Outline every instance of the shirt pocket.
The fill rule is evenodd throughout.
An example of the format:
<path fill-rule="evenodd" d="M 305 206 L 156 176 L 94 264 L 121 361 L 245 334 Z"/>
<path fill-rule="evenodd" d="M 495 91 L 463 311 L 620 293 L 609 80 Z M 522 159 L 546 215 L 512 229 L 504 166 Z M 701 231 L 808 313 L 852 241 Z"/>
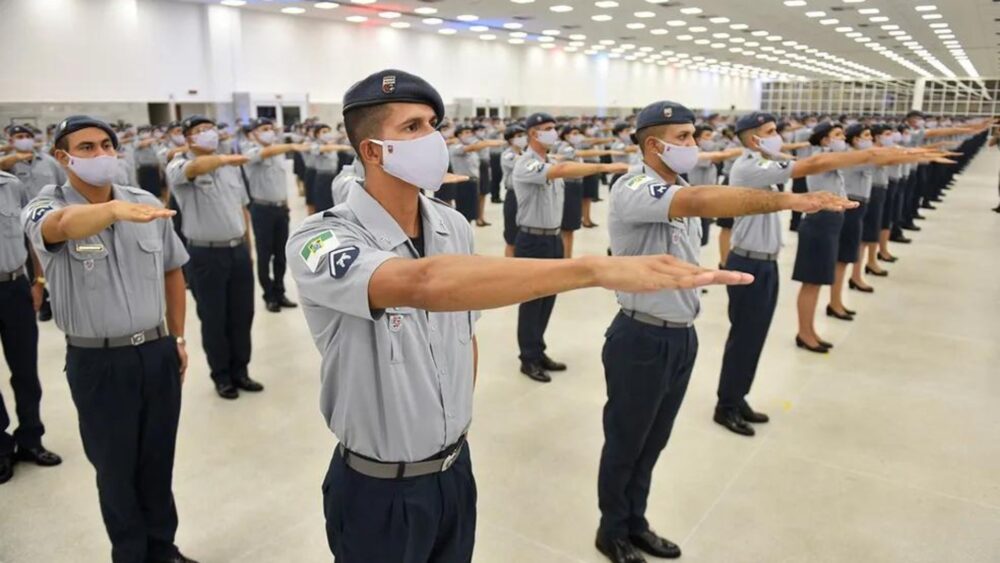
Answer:
<path fill-rule="evenodd" d="M 138 264 L 145 278 L 154 280 L 159 278 L 163 269 L 162 265 L 163 255 L 163 241 L 158 238 L 151 238 L 147 239 L 139 239 L 138 244 L 140 251 L 138 258 Z"/>
<path fill-rule="evenodd" d="M 455 325 L 455 331 L 458 341 L 463 344 L 468 344 L 471 340 L 473 332 L 472 329 L 472 325 L 471 312 L 461 312 L 459 313 L 453 313 L 451 316 Z"/>
<path fill-rule="evenodd" d="M 20 211 L 15 208 L 8 208 L 0 207 L 0 237 L 13 239 L 23 237 L 20 228 Z"/>
<path fill-rule="evenodd" d="M 407 339 L 412 337 L 408 334 L 415 330 L 414 321 L 415 309 L 399 308 L 386 309 L 384 319 L 389 332 L 390 348 L 390 363 L 394 365 L 404 364 L 407 356 L 405 352 Z"/>
<path fill-rule="evenodd" d="M 88 241 L 67 241 L 68 249 L 71 260 L 71 273 L 74 280 L 82 279 L 86 289 L 93 290 L 102 287 L 106 287 L 110 279 L 110 274 L 108 262 L 109 250 L 98 240 L 94 242 Z"/>

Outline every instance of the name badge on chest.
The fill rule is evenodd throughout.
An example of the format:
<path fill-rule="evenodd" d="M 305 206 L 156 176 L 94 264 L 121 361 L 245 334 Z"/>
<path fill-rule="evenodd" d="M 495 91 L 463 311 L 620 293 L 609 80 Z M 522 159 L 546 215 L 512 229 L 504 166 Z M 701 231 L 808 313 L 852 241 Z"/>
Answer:
<path fill-rule="evenodd" d="M 402 331 L 404 316 L 400 314 L 388 314 L 388 323 L 390 332 L 395 333 Z"/>

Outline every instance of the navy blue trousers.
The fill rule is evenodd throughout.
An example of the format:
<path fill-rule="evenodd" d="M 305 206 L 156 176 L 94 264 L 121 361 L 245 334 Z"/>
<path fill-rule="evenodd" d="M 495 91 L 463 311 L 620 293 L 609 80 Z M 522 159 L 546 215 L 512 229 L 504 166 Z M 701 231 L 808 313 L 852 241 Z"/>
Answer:
<path fill-rule="evenodd" d="M 38 342 L 38 330 L 28 280 L 22 277 L 13 281 L 0 283 L 0 340 L 8 367 L 11 373 L 11 381 L 19 427 L 11 434 L 7 432 L 11 420 L 2 397 L 0 395 L 0 455 L 12 454 L 16 445 L 22 448 L 34 448 L 40 446 L 44 428 L 40 418 L 40 403 L 42 391 L 37 368 Z"/>
<path fill-rule="evenodd" d="M 172 491 L 172 474 L 181 400 L 180 366 L 175 339 L 167 337 L 137 346 L 107 349 L 84 349 L 67 345 L 66 372 L 72 398 L 77 409 L 81 436 L 87 458 L 95 468 L 101 512 L 112 546 L 112 558 L 115 563 L 144 563 L 149 559 L 166 559 L 178 553 L 173 543 L 178 521 Z"/>
<path fill-rule="evenodd" d="M 286 267 L 285 245 L 289 235 L 289 208 L 263 205 L 250 205 L 250 211 L 255 240 L 257 274 L 265 302 L 276 302 L 285 296 L 284 278 Z"/>
<path fill-rule="evenodd" d="M 247 368 L 251 355 L 251 328 L 254 315 L 254 285 L 249 248 L 245 244 L 234 248 L 213 248 L 189 247 L 190 260 L 187 268 L 191 276 L 189 282 L 196 301 L 198 315 L 201 322 L 201 333 L 203 345 L 213 381 L 217 384 L 228 384 L 248 376 Z"/>
<path fill-rule="evenodd" d="M 601 519 L 598 534 L 605 541 L 643 532 L 650 527 L 645 516 L 653 468 L 669 439 L 674 422 L 685 395 L 697 355 L 698 339 L 694 328 L 662 328 L 640 323 L 619 313 L 608 328 L 602 355 L 607 388 L 607 400 L 603 413 L 604 445 L 601 453 L 598 481 L 598 491 Z"/>
<path fill-rule="evenodd" d="M 522 303 L 519 307 L 517 332 L 521 361 L 528 362 L 541 360 L 546 348 L 544 337 L 556 299 L 554 295 Z M 557 259 L 563 258 L 563 246 L 561 237 L 557 235 L 546 236 L 542 235 L 534 235 L 521 231 L 516 234 L 514 255 L 518 258 L 534 258 Z"/>
<path fill-rule="evenodd" d="M 731 325 L 725 346 L 717 395 L 718 399 L 717 410 L 737 409 L 743 403 L 751 388 L 777 303 L 779 288 L 779 275 L 777 262 L 751 259 L 730 252 L 724 269 L 738 271 L 752 274 L 755 278 L 753 284 L 727 287 L 729 298 L 728 313 Z"/>
<path fill-rule="evenodd" d="M 475 537 L 477 492 L 467 443 L 456 461 L 448 470 L 441 473 L 411 478 L 387 480 L 368 477 L 348 467 L 338 450 L 333 455 L 322 487 L 327 536 L 330 549 L 338 563 L 466 563 L 472 560 Z"/>
<path fill-rule="evenodd" d="M 792 192 L 797 194 L 808 193 L 808 188 L 806 179 L 804 177 L 800 178 L 794 178 L 792 184 Z M 802 212 L 792 211 L 791 216 L 790 229 L 793 231 L 797 231 L 800 222 L 802 218 Z"/>

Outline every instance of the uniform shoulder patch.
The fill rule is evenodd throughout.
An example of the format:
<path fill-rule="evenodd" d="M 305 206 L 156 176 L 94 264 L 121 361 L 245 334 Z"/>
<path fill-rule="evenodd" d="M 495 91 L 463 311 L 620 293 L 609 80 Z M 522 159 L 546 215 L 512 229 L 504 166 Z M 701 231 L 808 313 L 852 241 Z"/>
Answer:
<path fill-rule="evenodd" d="M 53 210 L 52 200 L 36 200 L 28 206 L 27 217 L 34 223 L 38 223 L 47 213 Z"/>
<path fill-rule="evenodd" d="M 625 181 L 624 187 L 634 191 L 644 184 L 652 181 L 652 178 L 643 174 L 639 174 Z"/>
<path fill-rule="evenodd" d="M 335 250 L 340 243 L 332 230 L 327 229 L 321 232 L 307 241 L 300 250 L 300 256 L 306 264 L 310 271 L 315 273 L 318 270 L 322 257 Z"/>
<path fill-rule="evenodd" d="M 544 163 L 540 161 L 532 159 L 526 165 L 526 169 L 530 172 L 536 172 L 540 170 L 544 165 Z"/>
<path fill-rule="evenodd" d="M 655 183 L 653 184 L 649 184 L 648 187 L 649 194 L 656 199 L 661 199 L 668 191 L 670 187 L 668 185 L 661 183 Z"/>
<path fill-rule="evenodd" d="M 330 273 L 333 278 L 338 279 L 343 278 L 359 256 L 361 250 L 356 246 L 349 246 L 334 250 L 329 261 Z"/>

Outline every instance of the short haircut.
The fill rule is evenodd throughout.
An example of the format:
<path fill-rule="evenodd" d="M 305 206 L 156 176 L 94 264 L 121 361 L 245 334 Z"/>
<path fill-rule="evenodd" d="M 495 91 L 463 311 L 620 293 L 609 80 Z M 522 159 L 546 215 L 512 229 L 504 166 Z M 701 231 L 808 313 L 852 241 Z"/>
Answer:
<path fill-rule="evenodd" d="M 360 158 L 360 142 L 368 138 L 377 137 L 381 129 L 381 122 L 388 111 L 387 104 L 369 106 L 363 106 L 351 110 L 344 115 L 344 128 L 351 145 Z"/>
<path fill-rule="evenodd" d="M 645 140 L 650 137 L 661 137 L 663 133 L 670 124 L 664 124 L 662 125 L 657 125 L 644 128 L 636 133 L 637 143 L 640 148 L 640 151 L 644 151 L 645 144 Z"/>

